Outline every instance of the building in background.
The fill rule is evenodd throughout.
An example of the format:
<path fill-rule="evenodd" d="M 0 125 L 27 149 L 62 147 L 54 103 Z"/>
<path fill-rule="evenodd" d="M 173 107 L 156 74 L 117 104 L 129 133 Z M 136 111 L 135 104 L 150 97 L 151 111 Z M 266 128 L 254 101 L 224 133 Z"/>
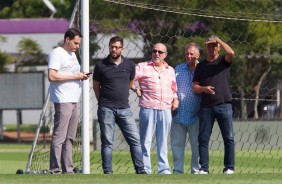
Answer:
<path fill-rule="evenodd" d="M 18 49 L 17 45 L 22 38 L 30 38 L 38 43 L 41 47 L 44 54 L 48 54 L 53 48 L 58 45 L 58 43 L 63 41 L 63 37 L 65 32 L 68 27 L 69 22 L 65 19 L 56 19 L 41 18 L 37 19 L 0 19 L 0 35 L 5 37 L 7 39 L 6 42 L 0 43 L 0 50 L 12 54 L 18 53 Z"/>
<path fill-rule="evenodd" d="M 63 42 L 64 34 L 69 24 L 68 20 L 64 19 L 57 19 L 41 18 L 36 19 L 0 19 L 0 36 L 5 38 L 5 42 L 0 42 L 0 51 L 9 53 L 11 55 L 17 60 L 20 56 L 18 48 L 18 44 L 23 38 L 27 38 L 31 39 L 37 43 L 41 49 L 43 54 L 46 59 L 46 65 L 47 63 L 47 56 L 50 51 L 61 43 Z M 34 124 L 38 123 L 40 116 L 41 109 L 39 110 L 22 110 L 22 119 L 24 124 Z M 7 111 L 3 111 L 3 124 L 16 124 L 17 120 L 16 111 L 14 110 L 9 110 Z M 23 71 L 42 71 L 47 72 L 46 66 L 38 66 L 31 69 L 23 69 Z M 45 93 L 47 94 L 49 84 L 47 79 L 45 76 Z M 13 64 L 8 67 L 10 72 L 15 72 L 15 65 Z M 27 86 L 28 88 L 28 81 Z"/>

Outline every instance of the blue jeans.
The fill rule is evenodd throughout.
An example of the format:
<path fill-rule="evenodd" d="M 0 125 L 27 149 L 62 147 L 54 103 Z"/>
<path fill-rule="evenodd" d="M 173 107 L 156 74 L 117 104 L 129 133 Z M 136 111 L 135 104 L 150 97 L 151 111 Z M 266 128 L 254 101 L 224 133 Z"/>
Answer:
<path fill-rule="evenodd" d="M 133 114 L 129 108 L 125 109 L 110 108 L 98 106 L 98 121 L 100 126 L 102 147 L 101 149 L 102 161 L 102 165 L 104 173 L 112 173 L 112 149 L 114 138 L 115 124 L 117 124 L 122 132 L 126 140 L 130 147 L 131 157 L 137 174 L 141 171 L 144 171 L 144 165 L 142 159 L 142 154 L 141 150 L 140 139 L 137 126 L 133 116 Z"/>
<path fill-rule="evenodd" d="M 139 127 L 140 129 L 140 133 L 142 150 L 144 166 L 147 173 L 152 174 L 151 166 L 150 153 L 153 137 L 156 130 L 157 157 L 158 155 L 158 174 L 171 174 L 170 168 L 168 160 L 168 138 L 171 126 L 172 117 L 171 116 L 171 109 L 160 110 L 148 108 L 141 107 L 139 113 L 140 123 Z"/>
<path fill-rule="evenodd" d="M 171 145 L 173 156 L 174 167 L 173 172 L 175 174 L 179 174 L 184 173 L 184 160 L 186 141 L 187 133 L 189 134 L 192 156 L 190 165 L 192 174 L 200 172 L 199 171 L 199 167 L 200 169 L 199 162 L 198 139 L 199 127 L 199 123 L 198 121 L 194 123 L 186 125 L 181 123 L 173 122 L 171 128 Z"/>
<path fill-rule="evenodd" d="M 232 105 L 229 103 L 222 103 L 222 104 L 211 106 L 212 107 L 201 108 L 199 115 L 200 120 L 198 142 L 199 140 L 199 148 L 200 162 L 201 170 L 205 171 L 209 171 L 209 142 L 215 120 L 216 119 L 218 123 L 222 136 L 224 143 L 224 165 L 225 169 L 230 169 L 234 170 L 235 151 L 234 140 L 234 134 L 232 120 Z"/>

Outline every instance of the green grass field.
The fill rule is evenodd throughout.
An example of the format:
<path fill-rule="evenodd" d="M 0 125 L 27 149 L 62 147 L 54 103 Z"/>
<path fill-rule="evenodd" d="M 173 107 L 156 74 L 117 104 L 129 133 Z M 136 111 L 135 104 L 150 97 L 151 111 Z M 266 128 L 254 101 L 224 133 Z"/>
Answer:
<path fill-rule="evenodd" d="M 240 183 L 246 184 L 250 183 L 261 184 L 276 184 L 282 182 L 282 176 L 277 174 L 262 174 L 264 175 L 251 174 L 219 175 L 181 175 L 133 175 L 135 174 L 103 175 L 96 174 L 84 175 L 80 174 L 76 175 L 5 175 L 1 174 L 0 177 L 1 184 L 36 183 L 40 184 L 47 183 L 62 183 L 75 184 L 90 183 L 107 184 L 111 183 L 118 184 L 172 184 L 176 183 L 179 184 L 195 183 L 208 184 L 242 184 Z"/>
<path fill-rule="evenodd" d="M 215 183 L 219 184 L 228 183 L 234 184 L 243 183 L 255 183 L 257 184 L 282 183 L 282 174 L 277 174 L 273 173 L 265 174 L 260 173 L 258 174 L 245 174 L 239 173 L 232 175 L 215 174 L 203 175 L 193 175 L 189 174 L 177 175 L 159 175 L 155 174 L 151 175 L 122 174 L 105 175 L 101 174 L 91 174 L 87 175 L 81 174 L 66 175 L 36 174 L 15 175 L 17 169 L 25 169 L 29 151 L 32 146 L 28 144 L 0 144 L 0 184 L 27 183 L 68 183 L 72 184 L 85 183 L 108 183 L 113 182 L 117 184 L 150 183 L 155 184 L 160 183 L 164 184 L 175 183 L 179 184 L 186 183 Z M 246 155 L 246 160 L 237 161 L 241 164 L 247 163 L 246 168 L 254 167 L 260 160 L 257 161 L 249 155 Z M 222 160 L 222 155 L 218 154 L 218 158 L 216 157 L 214 152 L 213 163 L 217 160 Z M 267 166 L 267 160 L 263 160 L 266 162 L 263 166 Z M 260 159 L 258 156 L 257 154 L 255 158 Z M 249 166 L 251 162 L 254 166 Z M 244 154 L 244 152 L 240 152 L 239 154 Z M 126 157 L 126 153 L 122 155 Z"/>
<path fill-rule="evenodd" d="M 3 174 L 15 174 L 18 168 L 19 169 L 24 169 L 28 158 L 29 151 L 31 147 L 31 145 L 27 144 L 2 144 L 4 143 L 0 144 L 0 173 Z"/>

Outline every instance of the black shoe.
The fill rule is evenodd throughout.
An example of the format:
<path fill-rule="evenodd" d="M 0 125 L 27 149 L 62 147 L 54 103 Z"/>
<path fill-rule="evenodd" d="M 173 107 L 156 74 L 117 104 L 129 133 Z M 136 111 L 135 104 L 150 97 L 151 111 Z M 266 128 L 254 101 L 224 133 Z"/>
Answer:
<path fill-rule="evenodd" d="M 104 174 L 114 174 L 111 172 L 104 172 Z"/>
<path fill-rule="evenodd" d="M 139 170 L 141 171 L 136 171 L 136 174 L 149 174 L 144 170 Z"/>
<path fill-rule="evenodd" d="M 50 171 L 51 174 L 62 174 L 62 171 L 60 170 L 53 170 L 55 171 Z"/>
<path fill-rule="evenodd" d="M 78 167 L 77 168 L 76 166 L 73 170 L 73 172 L 77 174 L 82 172 L 80 170 Z"/>
<path fill-rule="evenodd" d="M 61 174 L 75 174 L 77 173 L 71 172 L 64 172 Z"/>

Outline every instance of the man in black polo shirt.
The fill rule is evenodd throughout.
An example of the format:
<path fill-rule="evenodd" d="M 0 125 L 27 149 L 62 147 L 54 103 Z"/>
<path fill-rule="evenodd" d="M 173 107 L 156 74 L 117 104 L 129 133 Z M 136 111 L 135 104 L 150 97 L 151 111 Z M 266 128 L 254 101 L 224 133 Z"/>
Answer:
<path fill-rule="evenodd" d="M 128 99 L 129 95 L 129 86 L 133 85 L 135 74 L 135 64 L 121 55 L 123 48 L 123 38 L 116 36 L 110 39 L 109 46 L 109 50 L 110 54 L 103 60 L 97 63 L 94 70 L 93 79 L 93 87 L 98 103 L 98 121 L 100 126 L 102 147 L 101 149 L 102 161 L 102 165 L 104 174 L 113 174 L 112 165 L 112 149 L 114 138 L 115 123 L 117 124 L 121 130 L 126 140 L 130 147 L 131 156 L 137 174 L 147 174 L 144 169 L 144 165 L 142 159 L 142 155 L 140 141 L 140 137 L 138 131 L 137 126 L 130 108 Z"/>
<path fill-rule="evenodd" d="M 224 165 L 223 174 L 233 174 L 234 172 L 235 149 L 234 142 L 234 134 L 232 120 L 232 115 L 231 94 L 229 84 L 229 72 L 232 61 L 233 60 L 234 52 L 231 47 L 216 36 L 213 36 L 208 38 L 205 44 L 207 52 L 207 59 L 206 59 L 198 64 L 195 70 L 193 82 L 193 90 L 197 93 L 201 93 L 202 98 L 201 103 L 201 108 L 199 114 L 199 133 L 198 137 L 199 145 L 199 154 L 200 158 L 199 162 L 201 167 L 199 173 L 202 174 L 209 174 L 209 155 L 208 151 L 209 147 L 209 142 L 215 119 L 217 120 L 224 142 Z M 225 55 L 219 55 L 220 47 L 225 51 Z"/>

